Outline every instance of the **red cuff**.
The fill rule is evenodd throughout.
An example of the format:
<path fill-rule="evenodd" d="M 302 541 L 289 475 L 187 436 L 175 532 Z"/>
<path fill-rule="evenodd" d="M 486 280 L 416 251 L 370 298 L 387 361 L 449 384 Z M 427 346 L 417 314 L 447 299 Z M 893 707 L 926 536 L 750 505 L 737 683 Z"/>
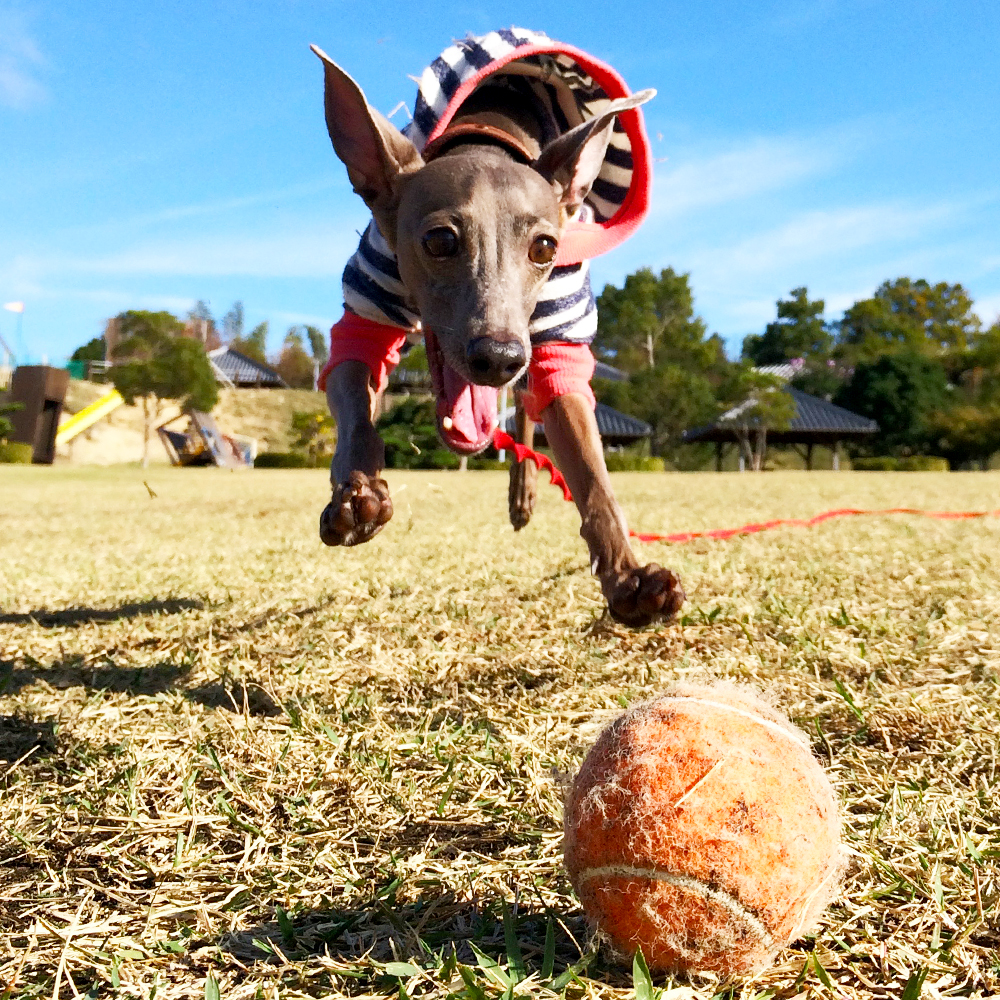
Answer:
<path fill-rule="evenodd" d="M 532 355 L 528 370 L 528 391 L 522 395 L 526 414 L 534 422 L 540 422 L 545 408 L 557 397 L 571 393 L 581 394 L 587 399 L 591 407 L 596 407 L 596 402 L 590 383 L 594 373 L 596 362 L 587 344 L 545 343 L 532 346 Z"/>
<path fill-rule="evenodd" d="M 359 361 L 367 365 L 372 374 L 372 381 L 378 392 L 386 387 L 390 371 L 400 362 L 400 349 L 406 340 L 408 331 L 402 328 L 374 322 L 347 310 L 342 317 L 331 329 L 329 358 L 318 379 L 318 387 L 325 392 L 327 377 L 334 367 L 345 361 Z"/>

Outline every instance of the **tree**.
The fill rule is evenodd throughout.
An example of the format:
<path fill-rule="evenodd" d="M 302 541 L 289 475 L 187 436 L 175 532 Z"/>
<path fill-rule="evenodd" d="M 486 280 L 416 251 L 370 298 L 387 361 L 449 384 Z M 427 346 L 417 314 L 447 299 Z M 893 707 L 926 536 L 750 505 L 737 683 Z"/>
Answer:
<path fill-rule="evenodd" d="M 23 409 L 24 404 L 19 402 L 11 403 L 6 403 L 0 402 L 0 445 L 6 444 L 8 436 L 14 432 L 14 424 L 9 418 L 8 414 Z"/>
<path fill-rule="evenodd" d="M 674 364 L 663 364 L 636 372 L 627 382 L 596 380 L 594 386 L 596 395 L 604 403 L 647 422 L 652 428 L 650 447 L 653 454 L 664 457 L 676 467 L 686 467 L 693 457 L 690 448 L 683 446 L 682 434 L 685 430 L 711 421 L 718 412 L 715 387 L 707 377 Z"/>
<path fill-rule="evenodd" d="M 228 312 L 222 318 L 222 335 L 227 344 L 242 339 L 244 327 L 244 309 L 242 301 L 237 300 Z"/>
<path fill-rule="evenodd" d="M 986 471 L 991 456 L 1000 449 L 1000 402 L 989 405 L 979 405 L 959 404 L 933 414 L 928 420 L 928 436 L 931 442 L 931 450 L 947 459 L 952 468 L 974 463 Z"/>
<path fill-rule="evenodd" d="M 719 336 L 706 337 L 706 323 L 694 314 L 694 301 L 687 274 L 678 274 L 671 268 L 663 269 L 658 276 L 648 267 L 627 276 L 622 289 L 607 284 L 598 299 L 598 330 L 592 347 L 597 357 L 629 373 L 667 363 L 676 364 L 686 369 L 705 373 L 726 363 L 724 345 Z"/>
<path fill-rule="evenodd" d="M 128 311 L 116 317 L 121 338 L 114 351 L 114 363 L 109 372 L 112 382 L 127 403 L 134 404 L 136 399 L 141 399 L 144 417 L 143 467 L 148 466 L 148 450 L 153 424 L 161 413 L 165 400 L 177 400 L 182 409 L 191 408 L 210 412 L 218 400 L 218 390 L 209 360 L 201 343 L 183 336 L 184 324 L 169 312 Z"/>
<path fill-rule="evenodd" d="M 993 453 L 1000 450 L 1000 320 L 987 330 L 976 335 L 969 350 L 952 356 L 953 379 L 951 395 L 954 401 L 948 410 L 937 412 L 932 419 L 930 433 L 934 443 L 934 451 L 948 459 L 953 468 L 975 463 L 985 470 Z"/>
<path fill-rule="evenodd" d="M 320 368 L 324 367 L 329 356 L 329 338 L 323 331 L 316 327 L 311 325 L 304 325 L 302 328 L 305 333 L 309 343 L 312 355 Z"/>
<path fill-rule="evenodd" d="M 265 320 L 259 324 L 245 337 L 235 337 L 230 341 L 229 346 L 250 358 L 262 364 L 267 364 L 266 351 L 266 344 L 269 331 L 269 322 Z"/>
<path fill-rule="evenodd" d="M 796 412 L 795 400 L 784 390 L 784 382 L 779 378 L 757 370 L 749 365 L 743 365 L 735 374 L 730 392 L 742 399 L 719 420 L 719 425 L 730 427 L 735 433 L 738 444 L 746 462 L 753 472 L 763 470 L 766 453 L 768 431 L 781 431 L 787 429 Z"/>
<path fill-rule="evenodd" d="M 336 425 L 332 415 L 322 410 L 309 412 L 295 411 L 292 415 L 292 428 L 295 433 L 294 447 L 305 451 L 311 467 L 318 467 L 324 460 L 329 461 L 336 446 Z"/>
<path fill-rule="evenodd" d="M 85 344 L 75 349 L 70 358 L 71 361 L 104 361 L 106 348 L 104 336 L 100 336 L 92 339 Z"/>
<path fill-rule="evenodd" d="M 215 322 L 207 303 L 202 300 L 198 300 L 193 308 L 189 311 L 184 329 L 184 335 L 197 340 L 204 345 L 206 351 L 212 350 L 222 345 L 216 329 Z"/>
<path fill-rule="evenodd" d="M 295 326 L 287 332 L 280 355 L 274 366 L 277 372 L 289 387 L 311 389 L 315 386 L 316 362 L 304 349 L 301 335 Z"/>
<path fill-rule="evenodd" d="M 627 277 L 621 288 L 606 285 L 598 300 L 598 328 L 593 350 L 599 358 L 630 374 L 628 382 L 595 381 L 595 393 L 601 401 L 649 423 L 653 429 L 651 450 L 676 465 L 689 465 L 691 450 L 681 448 L 683 430 L 713 418 L 719 410 L 714 397 L 730 366 L 720 337 L 707 335 L 706 323 L 694 314 L 694 301 L 688 276 L 667 268 L 657 274 L 645 267 Z"/>
<path fill-rule="evenodd" d="M 915 281 L 903 277 L 882 283 L 872 298 L 858 301 L 847 310 L 839 324 L 838 344 L 844 356 L 869 361 L 885 353 L 900 350 L 916 351 L 933 356 L 944 356 L 964 352 L 976 338 L 982 324 L 972 309 L 972 300 L 961 284 L 938 283 L 933 286 L 923 279 Z"/>
<path fill-rule="evenodd" d="M 742 351 L 744 357 L 759 366 L 780 364 L 798 358 L 809 359 L 822 364 L 829 358 L 833 343 L 832 334 L 822 318 L 825 307 L 825 300 L 810 300 L 805 286 L 792 289 L 790 298 L 777 300 L 777 320 L 768 324 L 763 334 L 749 336 L 744 339 Z"/>
<path fill-rule="evenodd" d="M 931 443 L 934 416 L 949 409 L 951 402 L 949 384 L 942 365 L 916 348 L 903 348 L 870 361 L 859 361 L 850 379 L 835 396 L 834 403 L 877 421 L 881 431 L 870 444 L 863 446 L 864 451 L 879 455 L 908 455 L 922 453 Z M 861 446 L 854 451 L 862 454 Z"/>
<path fill-rule="evenodd" d="M 416 396 L 407 396 L 404 400 L 390 410 L 378 420 L 377 429 L 385 444 L 386 468 L 418 468 L 422 469 L 445 468 L 453 469 L 459 467 L 459 458 L 441 444 L 437 430 L 435 403 L 433 399 L 420 398 Z"/>

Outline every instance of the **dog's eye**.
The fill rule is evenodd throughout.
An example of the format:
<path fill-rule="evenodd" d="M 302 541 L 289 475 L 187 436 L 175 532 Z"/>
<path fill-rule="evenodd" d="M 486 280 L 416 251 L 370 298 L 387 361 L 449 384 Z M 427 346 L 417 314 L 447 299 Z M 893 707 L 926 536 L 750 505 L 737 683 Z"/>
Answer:
<path fill-rule="evenodd" d="M 439 227 L 429 231 L 423 236 L 422 243 L 425 250 L 431 257 L 440 258 L 455 256 L 459 249 L 459 238 L 453 230 L 445 227 Z"/>
<path fill-rule="evenodd" d="M 538 236 L 532 243 L 528 253 L 529 258 L 533 264 L 544 266 L 552 262 L 556 256 L 557 246 L 555 240 L 548 236 Z"/>

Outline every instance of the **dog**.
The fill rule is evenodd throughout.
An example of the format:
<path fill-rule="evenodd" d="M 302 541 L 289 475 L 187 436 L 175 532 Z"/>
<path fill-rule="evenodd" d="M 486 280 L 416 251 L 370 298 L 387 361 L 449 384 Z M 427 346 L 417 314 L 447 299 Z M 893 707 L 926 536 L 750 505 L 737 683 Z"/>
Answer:
<path fill-rule="evenodd" d="M 406 136 L 370 105 L 359 85 L 320 49 L 312 47 L 323 63 L 326 122 L 333 148 L 374 219 L 344 274 L 345 316 L 331 331 L 331 357 L 321 380 L 339 430 L 331 468 L 333 496 L 320 518 L 320 537 L 327 545 L 355 545 L 373 538 L 392 518 L 392 503 L 383 474 L 385 449 L 373 423 L 386 378 L 408 334 L 423 335 L 437 400 L 438 430 L 445 444 L 460 454 L 476 454 L 491 443 L 499 389 L 529 373 L 527 388 L 516 390 L 518 439 L 530 445 L 534 417 L 541 417 L 548 443 L 573 494 L 592 566 L 614 620 L 637 628 L 675 615 L 685 598 L 677 575 L 653 563 L 640 567 L 629 543 L 628 529 L 606 470 L 589 384 L 594 362 L 587 343 L 571 339 L 580 328 L 597 329 L 586 268 L 566 247 L 573 242 L 606 248 L 609 216 L 624 217 L 614 202 L 624 188 L 613 179 L 635 176 L 621 115 L 637 136 L 642 121 L 634 110 L 653 96 L 651 89 L 630 95 L 610 70 L 584 53 L 530 32 L 511 29 L 455 44 L 425 72 L 412 124 Z M 512 465 L 508 506 L 515 531 L 528 524 L 535 502 L 536 470 L 527 463 Z M 603 170 L 613 182 L 598 182 Z"/>

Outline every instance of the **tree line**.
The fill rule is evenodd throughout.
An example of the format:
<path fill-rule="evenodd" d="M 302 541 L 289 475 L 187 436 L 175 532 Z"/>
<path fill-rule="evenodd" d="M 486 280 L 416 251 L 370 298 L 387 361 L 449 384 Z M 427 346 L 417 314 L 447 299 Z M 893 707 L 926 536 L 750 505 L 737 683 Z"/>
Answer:
<path fill-rule="evenodd" d="M 116 352 L 121 339 L 120 329 L 123 324 L 131 331 L 143 326 L 168 332 L 170 336 L 200 341 L 206 351 L 225 345 L 258 362 L 272 367 L 290 388 L 312 389 L 317 371 L 325 364 L 328 354 L 328 337 L 317 327 L 305 324 L 289 326 L 277 352 L 268 356 L 267 347 L 271 324 L 266 320 L 246 331 L 243 302 L 237 301 L 217 322 L 206 303 L 200 299 L 183 319 L 168 312 L 126 311 L 110 320 L 105 336 L 95 338 L 75 351 L 70 358 L 75 361 L 104 361 L 108 352 L 107 344 L 113 340 L 112 354 Z"/>
<path fill-rule="evenodd" d="M 882 283 L 872 297 L 854 302 L 837 321 L 824 320 L 825 301 L 811 298 L 803 286 L 778 301 L 776 318 L 761 331 L 744 338 L 740 360 L 729 361 L 722 340 L 696 315 L 688 276 L 667 268 L 658 273 L 644 268 L 627 277 L 621 288 L 608 284 L 598 298 L 599 329 L 594 344 L 595 355 L 629 375 L 626 382 L 597 382 L 597 398 L 652 425 L 651 449 L 679 468 L 699 467 L 705 460 L 704 451 L 682 444 L 682 431 L 714 421 L 726 410 L 765 388 L 757 368 L 788 363 L 795 372 L 790 384 L 878 422 L 882 431 L 864 443 L 850 446 L 854 456 L 891 456 L 932 455 L 946 458 L 953 468 L 985 465 L 1000 448 L 1000 318 L 987 328 L 973 310 L 972 300 L 961 284 L 936 283 L 904 277 Z M 788 420 L 780 406 L 772 413 L 775 421 Z M 759 409 L 764 424 L 768 420 L 766 407 Z"/>

